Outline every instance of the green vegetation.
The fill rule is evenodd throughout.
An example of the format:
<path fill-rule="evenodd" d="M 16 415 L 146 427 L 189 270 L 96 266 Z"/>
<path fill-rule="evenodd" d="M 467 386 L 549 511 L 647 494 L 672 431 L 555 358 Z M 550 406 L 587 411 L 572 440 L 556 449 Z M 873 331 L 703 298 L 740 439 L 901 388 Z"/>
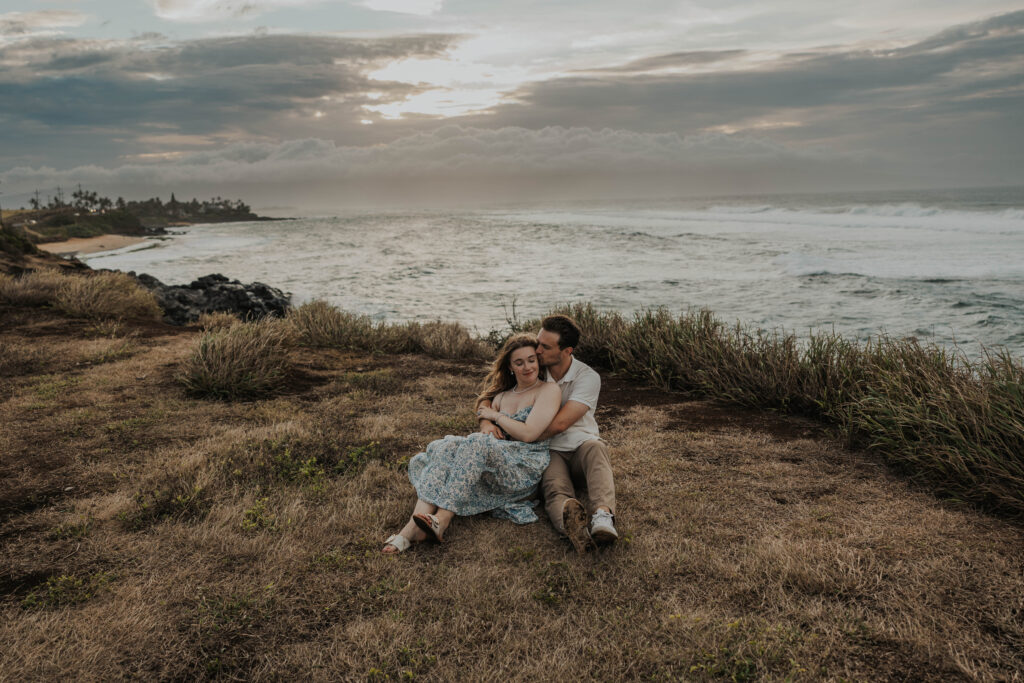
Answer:
<path fill-rule="evenodd" d="M 40 200 L 38 192 L 31 202 L 31 209 L 20 211 L 5 220 L 11 227 L 10 233 L 22 237 L 25 241 L 37 243 L 98 236 L 104 234 L 143 235 L 161 231 L 169 225 L 199 222 L 207 223 L 261 219 L 244 202 L 217 197 L 206 201 L 194 199 L 180 203 L 172 193 L 170 201 L 165 203 L 158 197 L 137 201 L 127 201 L 120 197 L 115 200 L 100 196 L 94 191 L 84 190 L 80 187 L 71 194 L 71 201 L 66 201 L 63 190 L 58 187 L 55 194 L 44 202 Z M 0 237 L 0 250 L 7 249 Z"/>
<path fill-rule="evenodd" d="M 29 240 L 23 236 L 7 230 L 5 226 L 5 228 L 0 229 L 0 252 L 14 256 L 18 256 L 38 253 L 38 248 Z"/>

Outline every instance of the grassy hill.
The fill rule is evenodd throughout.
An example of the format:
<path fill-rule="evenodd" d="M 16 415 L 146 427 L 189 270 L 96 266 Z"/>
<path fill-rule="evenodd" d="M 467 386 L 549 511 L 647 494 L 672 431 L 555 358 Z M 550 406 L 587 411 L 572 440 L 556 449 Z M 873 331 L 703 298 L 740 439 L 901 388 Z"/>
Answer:
<path fill-rule="evenodd" d="M 87 266 L 79 261 L 66 259 L 46 253 L 40 250 L 28 239 L 22 235 L 5 229 L 0 229 L 0 274 L 17 274 L 25 271 L 39 269 L 82 270 L 88 270 Z"/>
<path fill-rule="evenodd" d="M 443 680 L 1009 680 L 1024 670 L 1024 610 L 1021 565 L 1024 537 L 1019 526 L 937 498 L 897 477 L 874 456 L 829 439 L 820 423 L 695 400 L 606 374 L 598 420 L 612 451 L 623 537 L 615 547 L 579 558 L 543 519 L 523 528 L 485 516 L 455 519 L 446 545 L 420 545 L 397 558 L 380 555 L 382 540 L 406 521 L 414 498 L 404 464 L 432 439 L 473 430 L 472 400 L 485 365 L 451 328 L 423 326 L 372 330 L 378 353 L 357 349 L 358 329 L 338 348 L 322 347 L 364 321 L 340 315 L 315 330 L 308 320 L 290 332 L 273 321 L 256 337 L 279 340 L 259 355 L 281 359 L 282 380 L 241 400 L 215 400 L 195 394 L 199 358 L 210 362 L 234 334 L 224 316 L 206 319 L 211 331 L 163 325 L 122 306 L 72 308 L 81 299 L 64 292 L 57 304 L 0 303 L 0 643 L 0 679 L 49 680 L 57 678 Z"/>

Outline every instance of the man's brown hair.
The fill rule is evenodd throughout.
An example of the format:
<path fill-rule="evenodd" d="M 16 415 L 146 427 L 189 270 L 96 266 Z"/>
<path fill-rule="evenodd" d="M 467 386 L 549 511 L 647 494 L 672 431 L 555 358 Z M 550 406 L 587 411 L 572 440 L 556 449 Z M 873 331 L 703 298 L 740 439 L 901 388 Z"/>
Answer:
<path fill-rule="evenodd" d="M 578 344 L 580 339 L 580 330 L 576 323 L 569 317 L 562 315 L 552 315 L 544 318 L 541 323 L 542 329 L 559 335 L 559 348 L 562 349 L 569 347 L 575 348 Z"/>

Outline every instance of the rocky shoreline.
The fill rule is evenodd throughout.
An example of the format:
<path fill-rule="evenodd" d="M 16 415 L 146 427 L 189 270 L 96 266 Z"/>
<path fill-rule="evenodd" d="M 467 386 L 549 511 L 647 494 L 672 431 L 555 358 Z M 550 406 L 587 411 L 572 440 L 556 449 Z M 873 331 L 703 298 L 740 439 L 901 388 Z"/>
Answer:
<path fill-rule="evenodd" d="M 283 317 L 291 306 L 291 294 L 259 282 L 245 284 L 237 280 L 232 280 L 221 274 L 212 274 L 201 277 L 187 285 L 167 285 L 147 274 L 138 274 L 131 271 L 127 273 L 155 295 L 158 303 L 165 313 L 164 322 L 176 325 L 185 325 L 196 322 L 203 313 L 226 312 L 233 313 L 246 321 L 271 316 Z"/>

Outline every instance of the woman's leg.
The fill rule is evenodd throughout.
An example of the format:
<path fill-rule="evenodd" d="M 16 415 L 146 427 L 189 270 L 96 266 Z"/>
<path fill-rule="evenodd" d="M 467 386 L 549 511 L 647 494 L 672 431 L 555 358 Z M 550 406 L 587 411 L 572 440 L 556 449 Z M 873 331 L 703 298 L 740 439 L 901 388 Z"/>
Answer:
<path fill-rule="evenodd" d="M 454 512 L 443 508 L 438 508 L 435 514 L 442 532 L 441 535 L 444 536 L 446 531 L 452 520 L 456 516 Z"/>
<path fill-rule="evenodd" d="M 450 510 L 419 501 L 414 512 L 414 524 L 416 523 L 415 518 L 419 518 L 420 523 L 424 525 L 431 525 L 433 524 L 424 518 L 429 515 L 434 517 L 437 521 L 437 527 L 434 531 L 439 539 L 445 538 L 445 533 L 456 513 Z M 423 526 L 417 527 L 424 533 Z M 424 503 L 421 509 L 419 503 Z"/>
<path fill-rule="evenodd" d="M 416 543 L 423 541 L 427 538 L 427 534 L 420 529 L 413 521 L 411 517 L 406 525 L 400 530 L 399 534 L 411 542 Z M 433 514 L 438 510 L 437 506 L 431 504 L 417 498 L 413 514 L 422 513 Z M 398 552 L 393 546 L 385 545 L 382 551 L 386 554 L 392 554 Z"/>

